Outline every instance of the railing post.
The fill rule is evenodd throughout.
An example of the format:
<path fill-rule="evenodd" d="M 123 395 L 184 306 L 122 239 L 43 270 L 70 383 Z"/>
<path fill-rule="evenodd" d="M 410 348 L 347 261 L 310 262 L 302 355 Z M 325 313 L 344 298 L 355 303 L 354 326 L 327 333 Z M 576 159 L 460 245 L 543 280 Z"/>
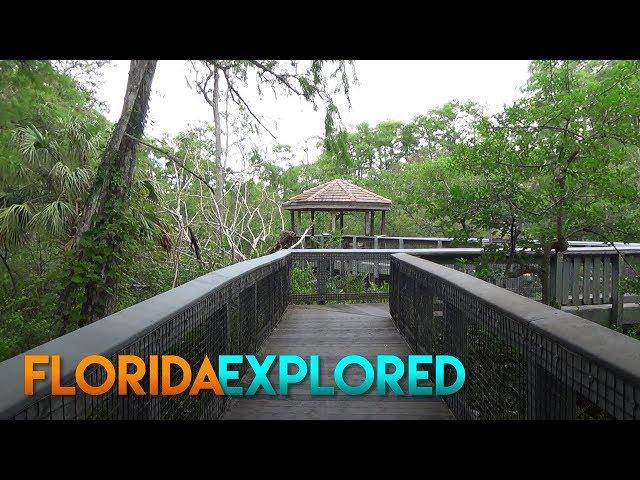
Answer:
<path fill-rule="evenodd" d="M 376 260 L 374 260 L 374 267 L 373 271 L 374 275 L 374 280 L 378 280 L 379 278 L 379 262 L 376 256 Z M 378 237 L 374 237 L 374 249 L 376 249 L 377 250 L 379 245 L 379 241 Z"/>
<path fill-rule="evenodd" d="M 403 238 L 399 238 L 399 247 L 397 248 L 402 249 L 404 248 L 404 240 Z"/>
<path fill-rule="evenodd" d="M 621 326 L 623 321 L 624 292 L 620 287 L 622 261 L 623 261 L 620 255 L 616 255 L 612 257 L 612 299 L 611 320 L 612 326 Z"/>
<path fill-rule="evenodd" d="M 317 262 L 316 283 L 317 297 L 317 303 L 321 305 L 326 304 L 326 285 L 329 274 L 329 267 L 330 261 L 327 259 L 318 259 Z"/>
<path fill-rule="evenodd" d="M 393 257 L 390 257 L 389 262 L 389 308 L 392 319 L 395 325 L 397 325 L 398 319 L 397 310 L 398 312 L 396 299 L 397 295 L 397 285 L 398 281 L 397 266 Z"/>
<path fill-rule="evenodd" d="M 355 249 L 357 248 L 357 238 L 356 236 L 352 236 L 352 247 L 350 248 Z"/>
<path fill-rule="evenodd" d="M 563 258 L 564 256 L 562 252 L 558 251 L 550 263 L 551 268 L 550 277 L 550 299 L 552 304 L 556 304 L 559 309 L 562 305 L 563 277 Z"/>

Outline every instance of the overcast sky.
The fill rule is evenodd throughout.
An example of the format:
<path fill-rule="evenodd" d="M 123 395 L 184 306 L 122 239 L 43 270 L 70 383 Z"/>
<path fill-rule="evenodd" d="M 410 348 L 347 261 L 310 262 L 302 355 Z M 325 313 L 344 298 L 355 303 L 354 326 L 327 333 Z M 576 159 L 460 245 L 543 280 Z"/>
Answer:
<path fill-rule="evenodd" d="M 367 121 L 372 125 L 385 120 L 407 121 L 450 100 L 472 100 L 484 105 L 492 114 L 518 97 L 527 77 L 529 61 L 355 61 L 358 82 L 351 90 L 351 109 L 341 108 L 341 117 L 348 128 Z M 187 61 L 158 61 L 154 79 L 147 134 L 152 136 L 173 135 L 201 122 L 212 122 L 211 109 L 197 93 L 188 87 L 185 77 L 189 75 Z M 291 145 L 298 149 L 311 137 L 324 134 L 324 111 L 313 111 L 312 107 L 294 98 L 274 98 L 268 95 L 261 99 L 255 99 L 252 108 L 258 113 L 267 117 L 275 128 L 278 143 Z M 103 84 L 98 97 L 108 105 L 108 119 L 115 121 L 120 114 L 130 61 L 115 61 L 105 72 Z M 265 145 L 273 144 L 273 140 L 265 134 Z"/>

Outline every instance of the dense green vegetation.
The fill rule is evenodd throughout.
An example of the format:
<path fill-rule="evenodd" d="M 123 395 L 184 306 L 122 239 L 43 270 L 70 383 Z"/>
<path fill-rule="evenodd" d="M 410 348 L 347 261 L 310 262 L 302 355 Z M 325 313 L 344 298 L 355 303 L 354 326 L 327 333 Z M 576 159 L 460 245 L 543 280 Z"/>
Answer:
<path fill-rule="evenodd" d="M 531 63 L 529 79 L 519 100 L 495 115 L 487 115 L 478 104 L 449 103 L 406 122 L 388 121 L 375 125 L 363 124 L 348 132 L 337 123 L 333 95 L 348 95 L 350 79 L 343 62 L 311 62 L 305 69 L 286 62 L 248 61 L 211 61 L 194 63 L 193 84 L 213 110 L 212 123 L 164 140 L 143 137 L 146 104 L 134 125 L 125 131 L 144 142 L 114 143 L 116 128 L 97 110 L 91 89 L 81 84 L 78 76 L 49 61 L 0 61 L 0 359 L 7 358 L 48 339 L 230 263 L 266 253 L 289 224 L 278 205 L 287 198 L 323 181 L 344 177 L 393 200 L 387 231 L 394 235 L 467 237 L 494 235 L 512 240 L 492 254 L 508 258 L 513 276 L 531 272 L 544 280 L 551 248 L 566 249 L 566 239 L 640 240 L 640 63 L 636 61 L 536 61 Z M 326 129 L 319 158 L 306 161 L 284 144 L 267 153 L 249 147 L 240 167 L 226 165 L 228 132 L 265 130 L 257 109 L 245 102 L 243 91 L 255 84 L 276 89 L 327 109 Z M 542 252 L 540 263 L 531 264 L 517 253 L 516 246 L 530 246 Z M 346 216 L 345 227 L 348 233 L 362 233 L 362 217 Z M 103 194 L 95 217 L 88 218 L 90 200 Z M 329 231 L 330 219 L 319 214 L 315 231 Z M 301 291 L 310 286 L 302 273 L 297 278 Z M 118 163 L 119 156 L 131 156 L 129 163 Z M 146 72 L 149 85 L 154 73 Z"/>

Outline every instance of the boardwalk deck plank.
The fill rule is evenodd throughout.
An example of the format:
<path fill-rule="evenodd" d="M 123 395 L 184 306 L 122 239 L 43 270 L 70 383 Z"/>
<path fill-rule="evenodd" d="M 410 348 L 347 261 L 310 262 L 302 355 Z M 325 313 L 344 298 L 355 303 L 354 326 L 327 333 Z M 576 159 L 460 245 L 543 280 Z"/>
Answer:
<path fill-rule="evenodd" d="M 332 385 L 332 372 L 338 360 L 347 354 L 361 354 L 373 362 L 378 354 L 394 354 L 402 357 L 411 353 L 409 347 L 396 330 L 390 317 L 387 304 L 349 304 L 345 305 L 293 305 L 288 308 L 280 323 L 265 343 L 259 356 L 270 354 L 297 354 L 307 358 L 311 354 L 320 354 L 321 376 L 321 385 Z M 309 391 L 309 377 L 304 382 L 290 386 L 288 396 L 270 396 L 261 391 L 254 397 L 236 397 L 231 400 L 222 418 L 231 420 L 254 419 L 357 419 L 446 420 L 454 418 L 443 401 L 437 397 L 397 396 L 376 396 L 375 386 L 363 396 L 349 396 L 336 389 L 336 396 L 328 397 L 310 396 Z M 355 384 L 362 380 L 363 372 L 357 368 L 347 369 L 345 376 L 348 383 Z M 253 378 L 250 371 L 241 381 L 241 385 L 248 386 Z M 277 374 L 274 368 L 268 377 L 277 389 Z M 406 380 L 399 384 L 406 387 Z"/>

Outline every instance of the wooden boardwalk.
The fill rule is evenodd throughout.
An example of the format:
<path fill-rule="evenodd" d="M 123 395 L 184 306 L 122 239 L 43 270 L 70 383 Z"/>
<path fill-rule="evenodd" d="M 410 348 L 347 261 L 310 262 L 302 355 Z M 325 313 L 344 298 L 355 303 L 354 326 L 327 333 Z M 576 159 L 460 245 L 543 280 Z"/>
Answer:
<path fill-rule="evenodd" d="M 333 371 L 338 359 L 349 354 L 358 354 L 367 357 L 375 366 L 375 357 L 380 354 L 392 354 L 404 357 L 410 353 L 409 347 L 396 330 L 389 313 L 387 304 L 343 304 L 339 305 L 290 305 L 280 323 L 265 343 L 260 354 L 296 354 L 308 359 L 310 354 L 320 355 L 321 375 L 321 385 L 333 385 Z M 453 416 L 443 401 L 437 397 L 385 396 L 376 395 L 375 384 L 366 395 L 358 396 L 349 396 L 336 389 L 336 395 L 329 397 L 310 396 L 308 375 L 304 382 L 289 386 L 289 396 L 268 396 L 263 391 L 252 397 L 235 397 L 230 400 L 222 419 L 401 419 L 405 420 L 424 419 L 453 419 Z M 345 380 L 352 385 L 361 384 L 363 377 L 362 368 L 352 367 L 345 372 Z M 277 366 L 271 369 L 270 380 L 277 392 Z M 253 374 L 248 372 L 240 383 L 246 388 L 251 382 Z M 406 390 L 406 380 L 400 384 Z"/>

